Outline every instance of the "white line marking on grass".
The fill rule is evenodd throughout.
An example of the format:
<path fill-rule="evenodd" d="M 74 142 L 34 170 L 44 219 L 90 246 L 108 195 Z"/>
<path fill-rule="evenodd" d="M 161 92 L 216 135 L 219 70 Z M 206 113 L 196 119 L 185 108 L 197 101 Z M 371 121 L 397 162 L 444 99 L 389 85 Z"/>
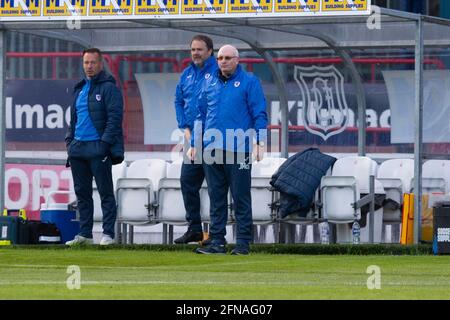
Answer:
<path fill-rule="evenodd" d="M 163 281 L 159 280 L 137 281 L 121 281 L 107 280 L 103 281 L 88 280 L 80 282 L 82 286 L 87 285 L 228 285 L 244 285 L 279 286 L 309 286 L 311 287 L 324 286 L 316 281 L 291 281 L 287 283 L 283 281 L 272 282 L 268 281 L 246 282 L 241 281 L 237 282 L 221 281 Z M 35 280 L 23 281 L 0 280 L 0 286 L 32 285 L 65 285 L 66 281 Z M 449 285 L 441 282 L 414 283 L 410 282 L 387 282 L 385 285 L 389 287 L 412 287 L 420 285 L 421 286 L 442 286 Z M 365 282 L 350 282 L 346 283 L 334 283 L 327 285 L 330 287 L 344 286 L 361 287 L 365 285 Z"/>
<path fill-rule="evenodd" d="M 80 268 L 99 269 L 125 269 L 140 270 L 160 268 L 162 269 L 175 268 L 179 269 L 184 267 L 188 268 L 192 268 L 194 265 L 185 266 L 181 265 L 166 265 L 144 266 L 110 266 L 98 265 L 94 266 L 88 265 L 80 265 Z M 65 265 L 48 265 L 26 264 L 0 264 L 0 268 L 30 268 L 34 269 L 39 268 L 44 268 L 42 269 L 48 268 L 65 269 L 68 267 Z M 263 262 L 258 262 L 252 261 L 254 262 L 243 262 L 221 263 L 214 263 L 197 265 L 202 267 L 209 266 L 228 266 L 243 265 L 260 264 Z"/>
<path fill-rule="evenodd" d="M 233 285 L 250 285 L 273 286 L 318 286 L 317 282 L 292 282 L 287 283 L 282 281 L 276 282 L 268 282 L 264 281 L 254 282 L 246 282 L 238 281 L 240 282 L 217 281 L 163 281 L 159 280 L 139 281 L 115 281 L 111 280 L 101 281 L 81 281 L 80 286 L 91 285 L 184 285 Z M 0 286 L 17 285 L 65 285 L 67 281 L 45 281 L 39 280 L 37 281 L 31 280 L 29 281 L 0 281 Z M 361 284 L 357 285 L 361 287 Z"/>
<path fill-rule="evenodd" d="M 206 285 L 210 284 L 215 285 L 233 285 L 232 283 L 203 282 L 202 283 L 180 282 L 156 282 L 125 281 L 127 282 L 119 281 L 82 281 L 79 286 L 100 285 L 115 285 L 119 286 L 126 285 L 179 285 L 183 286 L 188 285 Z M 22 282 L 4 283 L 0 283 L 0 287 L 3 286 L 12 286 L 35 285 L 43 286 L 48 285 L 61 285 L 65 286 L 66 282 L 64 281 L 49 281 L 47 282 L 43 281 L 39 281 L 35 282 L 29 281 L 31 282 Z M 234 285 L 239 285 L 241 284 L 235 283 Z M 266 284 L 260 284 L 263 285 L 268 285 Z"/>
<path fill-rule="evenodd" d="M 0 264 L 0 268 L 34 268 L 32 269 L 39 268 L 58 268 L 65 269 L 68 267 L 65 265 L 49 265 L 23 264 Z"/>

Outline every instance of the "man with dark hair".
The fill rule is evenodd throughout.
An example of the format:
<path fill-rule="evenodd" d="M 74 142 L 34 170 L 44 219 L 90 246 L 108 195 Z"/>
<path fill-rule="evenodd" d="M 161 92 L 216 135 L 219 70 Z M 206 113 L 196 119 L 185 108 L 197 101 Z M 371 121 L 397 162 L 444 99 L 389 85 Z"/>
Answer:
<path fill-rule="evenodd" d="M 201 159 L 195 161 L 186 156 L 186 153 L 189 148 L 194 122 L 198 112 L 197 107 L 197 101 L 204 81 L 217 71 L 217 63 L 213 54 L 213 41 L 208 37 L 204 35 L 197 35 L 192 38 L 190 46 L 192 61 L 188 67 L 183 71 L 176 89 L 175 103 L 177 122 L 180 129 L 184 130 L 185 144 L 184 152 L 185 156 L 182 167 L 180 180 L 186 214 L 186 220 L 189 225 L 187 232 L 179 238 L 173 241 L 178 244 L 182 244 L 197 241 L 201 241 L 203 237 L 202 223 L 200 213 L 200 198 L 199 191 L 204 179 L 203 167 L 201 163 Z"/>
<path fill-rule="evenodd" d="M 92 184 L 94 177 L 100 196 L 103 215 L 103 235 L 99 245 L 109 245 L 114 243 L 116 212 L 116 203 L 114 193 L 112 177 L 112 164 L 121 163 L 124 159 L 124 151 L 122 125 L 123 113 L 123 100 L 121 92 L 115 85 L 115 79 L 103 70 L 102 54 L 96 47 L 84 50 L 82 57 L 85 76 L 74 88 L 74 102 L 71 108 L 71 121 L 65 138 L 68 155 L 68 161 L 67 166 L 71 167 L 80 219 L 80 233 L 72 240 L 65 243 L 67 245 L 92 244 L 93 213 Z"/>

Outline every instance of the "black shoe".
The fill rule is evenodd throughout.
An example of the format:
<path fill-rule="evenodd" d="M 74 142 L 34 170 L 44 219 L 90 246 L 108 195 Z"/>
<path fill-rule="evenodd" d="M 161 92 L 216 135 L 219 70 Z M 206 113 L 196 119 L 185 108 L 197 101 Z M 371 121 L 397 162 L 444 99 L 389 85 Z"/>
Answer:
<path fill-rule="evenodd" d="M 226 251 L 225 245 L 216 245 L 211 244 L 211 245 L 204 247 L 200 247 L 195 250 L 196 253 L 203 254 L 226 254 L 227 250 Z"/>
<path fill-rule="evenodd" d="M 231 251 L 231 255 L 248 255 L 250 251 L 249 248 L 249 246 L 242 245 L 238 245 Z"/>
<path fill-rule="evenodd" d="M 203 232 L 191 231 L 193 230 L 188 229 L 188 231 L 182 236 L 174 240 L 174 243 L 177 244 L 186 244 L 190 242 L 198 242 L 203 240 Z"/>
<path fill-rule="evenodd" d="M 202 245 L 204 246 L 208 246 L 211 245 L 212 241 L 212 240 L 209 236 L 208 238 L 202 241 Z M 226 245 L 227 243 L 226 239 L 224 244 Z"/>

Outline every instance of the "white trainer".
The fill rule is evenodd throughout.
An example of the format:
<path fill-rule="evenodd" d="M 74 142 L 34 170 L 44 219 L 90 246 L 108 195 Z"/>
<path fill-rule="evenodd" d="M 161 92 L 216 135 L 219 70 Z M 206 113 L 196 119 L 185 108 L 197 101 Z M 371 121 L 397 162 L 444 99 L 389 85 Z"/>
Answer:
<path fill-rule="evenodd" d="M 100 244 L 101 245 L 111 245 L 115 243 L 114 239 L 110 236 L 105 234 L 104 233 L 101 239 Z"/>
<path fill-rule="evenodd" d="M 80 235 L 76 235 L 73 240 L 67 241 L 65 244 L 69 246 L 76 245 L 89 245 L 93 244 L 93 239 L 91 238 L 84 237 Z"/>

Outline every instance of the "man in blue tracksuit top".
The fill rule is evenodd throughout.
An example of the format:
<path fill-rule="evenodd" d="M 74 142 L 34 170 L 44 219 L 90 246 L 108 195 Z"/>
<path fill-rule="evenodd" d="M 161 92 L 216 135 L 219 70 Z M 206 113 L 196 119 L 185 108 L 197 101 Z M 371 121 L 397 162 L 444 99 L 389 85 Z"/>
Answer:
<path fill-rule="evenodd" d="M 112 165 L 124 161 L 124 150 L 122 126 L 123 112 L 123 99 L 120 90 L 116 87 L 114 78 L 103 70 L 102 53 L 96 48 L 91 48 L 83 51 L 83 67 L 86 77 L 77 84 L 74 89 L 75 100 L 71 108 L 71 121 L 65 138 L 68 154 L 68 162 L 67 166 L 71 167 L 80 218 L 80 232 L 73 240 L 66 242 L 66 245 L 92 244 L 93 212 L 92 185 L 94 176 L 100 196 L 103 215 L 103 235 L 99 245 L 109 245 L 114 243 L 114 230 L 116 218 L 116 205 L 112 177 Z"/>
<path fill-rule="evenodd" d="M 198 114 L 197 101 L 204 81 L 217 71 L 217 63 L 213 55 L 213 41 L 208 37 L 204 35 L 195 35 L 191 41 L 191 50 L 192 62 L 184 71 L 181 76 L 178 84 L 176 90 L 175 104 L 178 127 L 184 130 L 185 142 L 185 155 L 188 149 L 195 120 Z M 179 238 L 173 240 L 177 244 L 182 244 L 197 241 L 201 241 L 203 237 L 202 223 L 200 213 L 200 198 L 199 191 L 204 179 L 203 167 L 200 161 L 192 161 L 186 156 L 182 166 L 180 181 L 186 213 L 186 220 L 189 225 L 187 232 Z"/>
<path fill-rule="evenodd" d="M 197 248 L 196 252 L 204 254 L 226 254 L 225 243 L 227 216 L 227 196 L 229 188 L 233 199 L 235 216 L 237 225 L 236 246 L 231 253 L 235 255 L 245 255 L 249 253 L 249 245 L 252 239 L 251 179 L 251 169 L 252 151 L 257 161 L 262 160 L 267 123 L 266 104 L 265 97 L 259 79 L 252 75 L 247 73 L 238 65 L 239 54 L 237 49 L 230 45 L 226 45 L 219 49 L 217 58 L 220 70 L 212 77 L 206 81 L 199 102 L 199 111 L 191 144 L 192 148 L 191 157 L 198 153 L 202 146 L 197 141 L 203 133 L 197 124 L 202 123 L 204 127 L 203 140 L 203 159 L 210 200 L 210 234 L 211 242 L 209 246 Z"/>

